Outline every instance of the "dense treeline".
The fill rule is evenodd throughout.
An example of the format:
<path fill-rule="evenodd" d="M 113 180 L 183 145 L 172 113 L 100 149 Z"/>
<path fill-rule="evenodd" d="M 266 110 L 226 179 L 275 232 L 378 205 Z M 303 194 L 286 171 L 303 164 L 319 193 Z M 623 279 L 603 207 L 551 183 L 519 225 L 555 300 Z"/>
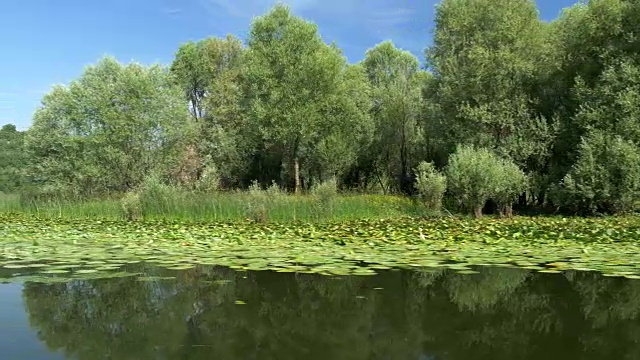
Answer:
<path fill-rule="evenodd" d="M 223 189 L 248 187 L 254 179 L 265 187 L 274 182 L 297 193 L 334 178 L 343 190 L 413 194 L 417 188 L 425 203 L 436 208 L 445 196 L 478 216 L 489 199 L 506 215 L 514 203 L 580 213 L 614 213 L 634 210 L 640 191 L 640 2 L 628 0 L 591 0 L 567 9 L 553 22 L 541 22 L 534 0 L 443 0 L 437 7 L 433 46 L 425 50 L 426 68 L 421 68 L 418 58 L 386 41 L 367 51 L 362 62 L 350 65 L 338 47 L 323 42 L 315 25 L 291 14 L 282 4 L 253 21 L 246 43 L 234 37 L 210 38 L 181 45 L 171 67 L 124 65 L 109 57 L 101 60 L 68 86 L 54 88 L 44 98 L 24 139 L 24 160 L 3 150 L 0 191 L 11 191 L 26 183 L 38 188 L 84 196 L 134 191 L 150 174 L 186 188 L 195 189 L 205 180 Z M 1 147 L 22 143 L 23 134 L 3 127 Z M 23 164 L 21 181 L 16 177 L 16 158 Z"/>

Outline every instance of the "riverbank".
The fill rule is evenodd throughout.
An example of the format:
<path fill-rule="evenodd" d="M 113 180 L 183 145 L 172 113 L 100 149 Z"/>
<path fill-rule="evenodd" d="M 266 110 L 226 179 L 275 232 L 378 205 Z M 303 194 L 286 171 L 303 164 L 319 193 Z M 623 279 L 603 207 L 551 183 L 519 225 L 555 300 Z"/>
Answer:
<path fill-rule="evenodd" d="M 115 196 L 111 198 L 84 200 L 53 199 L 47 200 L 22 200 L 19 195 L 0 195 L 0 213 L 11 213 L 31 215 L 47 219 L 96 219 L 117 220 L 126 219 L 132 216 L 143 220 L 160 220 L 226 222 L 243 222 L 250 221 L 272 223 L 347 221 L 363 219 L 387 219 L 430 215 L 422 206 L 410 198 L 399 196 L 371 195 L 328 195 L 323 197 L 311 195 L 290 195 L 268 191 L 252 192 L 243 191 L 206 194 L 173 191 L 161 194 L 150 194 L 133 205 L 125 204 L 121 196 Z"/>
<path fill-rule="evenodd" d="M 623 217 L 594 219 L 549 217 L 516 217 L 512 219 L 487 219 L 475 220 L 451 217 L 428 219 L 406 218 L 333 222 L 321 224 L 272 224 L 216 222 L 189 223 L 177 221 L 146 221 L 136 222 L 80 219 L 45 219 L 27 215 L 0 215 L 0 244 L 0 265 L 6 268 L 25 269 L 35 268 L 46 278 L 57 275 L 84 277 L 111 273 L 129 263 L 141 262 L 176 270 L 203 265 L 223 266 L 243 270 L 270 270 L 284 272 L 316 273 L 326 275 L 373 275 L 378 269 L 446 267 L 464 273 L 474 273 L 477 266 L 495 266 L 518 267 L 544 272 L 559 272 L 571 270 L 600 272 L 610 276 L 640 277 L 640 217 Z"/>

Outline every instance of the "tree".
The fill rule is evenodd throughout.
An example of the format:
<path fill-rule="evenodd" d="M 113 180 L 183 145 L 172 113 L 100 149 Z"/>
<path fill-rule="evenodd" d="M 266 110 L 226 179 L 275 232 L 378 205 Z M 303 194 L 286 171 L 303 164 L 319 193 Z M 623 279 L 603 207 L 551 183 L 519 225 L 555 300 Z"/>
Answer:
<path fill-rule="evenodd" d="M 640 13 L 640 5 L 637 1 L 617 0 L 590 0 L 567 9 L 552 25 L 557 40 L 556 47 L 556 57 L 560 60 L 558 68 L 552 76 L 557 80 L 547 85 L 551 97 L 557 99 L 551 102 L 560 116 L 560 130 L 554 147 L 553 166 L 550 170 L 556 180 L 560 180 L 570 169 L 577 159 L 577 152 L 583 137 L 589 135 L 585 115 L 590 117 L 589 123 L 594 124 L 593 120 L 597 116 L 603 116 L 602 125 L 618 121 L 613 119 L 620 116 L 629 120 L 631 114 L 625 115 L 624 111 L 633 109 L 633 92 L 637 90 L 637 70 L 633 70 L 640 62 L 637 51 L 640 46 L 640 29 L 636 20 Z M 629 90 L 625 89 L 628 81 L 630 86 Z"/>
<path fill-rule="evenodd" d="M 421 88 L 428 74 L 419 70 L 419 60 L 409 52 L 398 49 L 389 41 L 385 41 L 368 50 L 362 64 L 366 70 L 372 89 L 372 116 L 375 122 L 375 131 L 374 140 L 370 148 L 366 151 L 375 173 L 381 168 L 384 175 L 395 180 L 396 190 L 408 192 L 411 185 L 411 169 L 418 163 L 416 154 L 423 142 L 422 131 L 418 121 L 421 114 Z"/>
<path fill-rule="evenodd" d="M 511 217 L 513 212 L 512 207 L 520 195 L 524 193 L 529 187 L 529 181 L 526 175 L 513 161 L 502 159 L 500 168 L 501 166 L 500 174 L 498 178 L 499 183 L 494 199 L 498 206 L 500 214 L 503 216 Z"/>
<path fill-rule="evenodd" d="M 81 195 L 87 195 L 113 191 L 126 191 L 135 187 L 152 171 L 167 172 L 175 163 L 178 154 L 183 147 L 183 140 L 190 138 L 191 130 L 187 109 L 179 89 L 172 84 L 168 71 L 159 66 L 144 67 L 138 64 L 123 65 L 108 56 L 95 65 L 88 67 L 80 78 L 71 82 L 69 86 L 57 86 L 43 98 L 42 105 L 35 113 L 32 127 L 28 130 L 25 147 L 34 165 L 30 170 L 29 176 L 37 182 L 57 185 L 60 189 L 72 191 Z"/>
<path fill-rule="evenodd" d="M 232 35 L 228 35 L 225 39 L 210 38 L 195 42 L 190 41 L 180 46 L 170 69 L 174 75 L 179 86 L 183 89 L 190 104 L 191 113 L 196 120 L 202 119 L 205 114 L 205 100 L 209 94 L 214 83 L 228 71 L 238 67 L 241 62 L 243 50 L 241 41 Z"/>
<path fill-rule="evenodd" d="M 500 185 L 500 159 L 488 149 L 476 149 L 470 146 L 464 146 L 459 146 L 456 152 L 451 155 L 446 169 L 447 183 L 448 188 L 456 199 L 462 208 L 470 212 L 477 218 L 482 217 L 482 210 L 486 202 L 496 194 Z"/>
<path fill-rule="evenodd" d="M 536 110 L 536 87 L 538 68 L 545 65 L 545 32 L 534 2 L 529 0 L 444 0 L 437 6 L 434 45 L 426 51 L 427 61 L 434 75 L 434 81 L 426 95 L 432 104 L 428 120 L 431 138 L 445 154 L 452 152 L 457 144 L 467 144 L 494 150 L 499 156 L 511 158 L 520 166 L 530 171 L 536 170 L 537 164 L 544 162 L 550 151 L 554 132 L 554 125 L 552 121 L 541 116 Z"/>
<path fill-rule="evenodd" d="M 5 192 L 5 193 L 17 191 L 23 184 L 21 171 L 25 166 L 26 159 L 23 152 L 24 138 L 24 133 L 17 130 L 14 124 L 5 124 L 0 130 L 0 193 Z"/>
<path fill-rule="evenodd" d="M 434 164 L 422 161 L 415 170 L 416 174 L 416 181 L 415 186 L 420 198 L 428 209 L 438 211 L 442 208 L 442 202 L 446 189 L 446 177 L 435 168 Z"/>
<path fill-rule="evenodd" d="M 491 151 L 483 148 L 478 149 L 467 145 L 458 146 L 457 151 L 450 156 L 446 171 L 448 188 L 464 210 L 471 211 L 476 218 L 481 218 L 483 208 L 488 200 L 494 200 L 499 206 L 502 214 L 511 216 L 511 206 L 520 194 L 527 189 L 527 178 L 521 169 L 510 159 L 501 158 Z"/>
<path fill-rule="evenodd" d="M 251 123 L 256 125 L 266 147 L 282 152 L 282 158 L 291 172 L 296 192 L 301 190 L 301 173 L 307 159 L 317 150 L 322 141 L 326 141 L 345 128 L 359 129 L 359 122 L 368 118 L 357 97 L 352 99 L 353 92 L 349 85 L 359 83 L 350 79 L 352 75 L 344 57 L 338 48 L 324 43 L 317 32 L 317 26 L 292 15 L 286 6 L 277 4 L 271 12 L 254 20 L 249 34 L 245 73 L 248 90 L 248 116 Z"/>
<path fill-rule="evenodd" d="M 562 208 L 582 214 L 627 212 L 634 209 L 640 196 L 640 149 L 632 142 L 625 140 L 619 136 L 614 136 L 598 131 L 594 131 L 588 136 L 582 139 L 578 152 L 578 157 L 576 162 L 557 188 L 555 194 L 554 202 Z"/>

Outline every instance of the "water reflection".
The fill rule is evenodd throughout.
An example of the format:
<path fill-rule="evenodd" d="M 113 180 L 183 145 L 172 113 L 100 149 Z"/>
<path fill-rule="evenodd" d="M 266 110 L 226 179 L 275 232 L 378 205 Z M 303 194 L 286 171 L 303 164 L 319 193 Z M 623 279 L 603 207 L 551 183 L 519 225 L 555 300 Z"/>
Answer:
<path fill-rule="evenodd" d="M 64 284 L 25 284 L 22 294 L 30 325 L 49 349 L 80 359 L 405 359 L 435 360 L 474 359 L 640 359 L 640 281 L 600 277 L 593 273 L 542 274 L 507 268 L 486 268 L 476 275 L 461 275 L 445 270 L 430 272 L 389 271 L 373 277 L 349 277 L 337 278 L 298 274 L 263 272 L 243 273 L 220 268 L 202 267 L 177 273 L 155 268 L 142 269 L 148 275 L 177 275 L 175 280 L 139 281 L 132 277 L 103 280 L 76 281 Z"/>

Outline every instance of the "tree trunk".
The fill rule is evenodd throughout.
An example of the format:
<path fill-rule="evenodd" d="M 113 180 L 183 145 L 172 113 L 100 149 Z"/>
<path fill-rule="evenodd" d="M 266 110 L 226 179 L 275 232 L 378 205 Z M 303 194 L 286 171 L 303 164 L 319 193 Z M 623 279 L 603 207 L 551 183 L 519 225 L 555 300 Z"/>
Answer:
<path fill-rule="evenodd" d="M 405 194 L 409 194 L 409 185 L 407 179 L 409 170 L 408 167 L 408 153 L 406 137 L 406 132 L 407 114 L 404 101 L 403 102 L 403 118 L 401 126 L 401 140 L 400 155 L 401 167 L 400 186 L 400 191 Z"/>
<path fill-rule="evenodd" d="M 474 217 L 477 219 L 482 218 L 482 210 L 483 206 L 481 204 L 480 206 L 476 206 L 474 209 Z"/>
<path fill-rule="evenodd" d="M 298 159 L 297 154 L 294 158 L 294 170 L 295 190 L 295 194 L 300 194 L 301 187 L 300 174 L 299 157 Z"/>
<path fill-rule="evenodd" d="M 294 194 L 299 195 L 301 191 L 300 167 L 300 161 L 298 153 L 299 147 L 299 143 L 300 139 L 297 137 L 293 143 L 293 146 L 291 155 L 293 159 L 294 182 Z"/>
<path fill-rule="evenodd" d="M 507 218 L 511 218 L 513 215 L 513 208 L 511 204 L 509 204 L 505 206 L 504 211 L 505 215 Z"/>

